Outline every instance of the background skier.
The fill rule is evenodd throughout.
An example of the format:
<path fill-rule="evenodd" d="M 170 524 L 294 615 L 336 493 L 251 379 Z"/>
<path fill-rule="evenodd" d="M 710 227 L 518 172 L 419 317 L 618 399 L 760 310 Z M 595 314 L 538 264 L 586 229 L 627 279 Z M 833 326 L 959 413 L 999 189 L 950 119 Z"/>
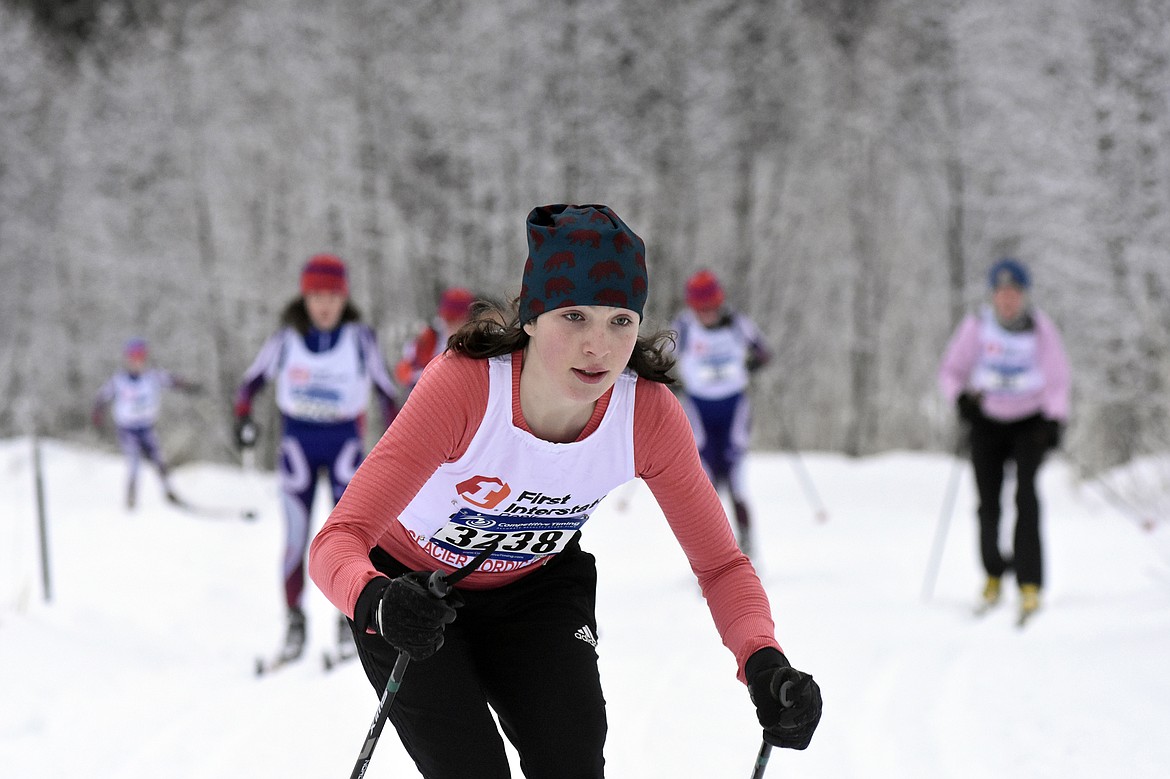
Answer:
<path fill-rule="evenodd" d="M 726 488 L 732 504 L 738 542 L 745 554 L 752 555 L 751 517 L 744 484 L 743 463 L 750 440 L 751 410 L 749 387 L 751 374 L 768 363 L 772 356 L 757 326 L 745 315 L 726 307 L 723 286 L 712 271 L 700 270 L 687 279 L 685 288 L 687 308 L 676 316 L 671 327 L 676 333 L 677 371 L 682 383 L 683 399 L 705 470 L 717 489 Z"/>
<path fill-rule="evenodd" d="M 395 379 L 408 391 L 414 387 L 426 365 L 436 356 L 446 349 L 449 337 L 467 322 L 475 295 L 463 287 L 450 287 L 441 294 L 436 315 L 428 325 L 424 326 L 414 339 L 404 346 L 403 355 L 395 369 Z"/>
<path fill-rule="evenodd" d="M 181 503 L 169 479 L 169 469 L 162 454 L 161 446 L 155 429 L 161 410 L 163 392 L 172 388 L 191 395 L 200 392 L 200 386 L 160 368 L 147 368 L 148 346 L 144 339 L 135 337 L 128 340 L 123 347 L 123 368 L 107 380 L 98 391 L 91 415 L 92 422 L 100 431 L 104 426 L 106 410 L 111 408 L 119 445 L 126 458 L 128 469 L 126 503 L 127 509 L 133 509 L 137 501 L 137 478 L 143 455 L 157 469 L 167 500 L 173 503 Z"/>
<path fill-rule="evenodd" d="M 243 447 L 254 445 L 258 430 L 251 417 L 253 397 L 270 381 L 275 381 L 275 401 L 281 415 L 279 477 L 286 532 L 282 571 L 287 612 L 287 627 L 284 645 L 275 662 L 286 662 L 301 656 L 307 630 L 302 604 L 312 508 L 319 473 L 325 471 L 336 503 L 363 457 L 364 423 L 372 386 L 377 392 L 385 422 L 388 426 L 397 411 L 396 390 L 372 330 L 361 322 L 361 314 L 349 299 L 348 273 L 344 261 L 331 254 L 318 254 L 307 261 L 300 278 L 300 295 L 288 303 L 281 316 L 281 327 L 264 344 L 237 389 L 234 408 L 238 444 Z M 348 627 L 342 618 L 338 636 L 343 648 L 350 638 Z"/>
<path fill-rule="evenodd" d="M 980 609 L 995 605 L 1000 600 L 1002 576 L 1013 568 L 1020 591 L 1020 618 L 1022 622 L 1039 608 L 1044 573 L 1040 527 L 1041 509 L 1035 479 L 1048 451 L 1058 446 L 1069 411 L 1070 367 L 1055 323 L 1029 301 L 1031 282 L 1027 268 L 1016 259 L 1004 258 L 990 268 L 991 303 L 962 320 L 946 348 L 939 374 L 940 391 L 970 427 L 971 456 L 978 493 L 978 511 L 981 558 L 987 576 Z M 1016 512 L 1012 555 L 1006 559 L 999 548 L 1001 496 L 1007 461 L 1015 462 Z"/>

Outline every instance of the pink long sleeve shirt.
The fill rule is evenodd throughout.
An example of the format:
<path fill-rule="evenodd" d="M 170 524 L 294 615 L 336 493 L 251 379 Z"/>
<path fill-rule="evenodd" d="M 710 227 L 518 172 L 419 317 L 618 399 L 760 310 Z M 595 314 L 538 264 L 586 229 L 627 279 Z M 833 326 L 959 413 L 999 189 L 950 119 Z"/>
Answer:
<path fill-rule="evenodd" d="M 488 362 L 447 352 L 430 363 L 396 419 L 360 467 L 329 518 L 310 546 L 309 575 L 331 602 L 350 617 L 363 587 L 380 574 L 371 563 L 368 552 L 377 545 L 403 564 L 417 570 L 434 570 L 436 561 L 425 553 L 397 518 L 441 464 L 457 461 L 466 451 L 484 417 L 489 389 Z M 735 655 L 741 681 L 746 660 L 763 647 L 778 648 L 769 600 L 749 560 L 738 549 L 721 503 L 701 466 L 689 423 L 678 401 L 663 384 L 637 379 L 633 423 L 635 473 L 648 484 L 696 575 L 724 645 Z M 459 584 L 462 589 L 487 589 L 502 586 L 532 572 L 533 567 L 516 571 L 474 572 Z M 519 401 L 519 380 L 522 352 L 512 355 L 512 423 L 528 433 Z M 597 402 L 594 413 L 578 440 L 596 431 L 608 410 L 609 392 Z"/>

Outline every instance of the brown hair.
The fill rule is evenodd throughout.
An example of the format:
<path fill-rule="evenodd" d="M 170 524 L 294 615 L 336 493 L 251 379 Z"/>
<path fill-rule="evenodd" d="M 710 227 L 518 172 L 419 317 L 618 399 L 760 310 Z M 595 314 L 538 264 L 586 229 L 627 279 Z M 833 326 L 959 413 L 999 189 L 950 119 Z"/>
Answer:
<path fill-rule="evenodd" d="M 508 309 L 496 301 L 479 299 L 472 306 L 469 321 L 450 337 L 447 345 L 450 350 L 479 360 L 509 354 L 526 346 L 531 338 L 519 323 L 518 299 L 514 300 Z M 641 378 L 668 385 L 675 384 L 675 379 L 669 374 L 675 362 L 669 351 L 673 348 L 675 334 L 670 330 L 657 332 L 649 336 L 639 336 L 627 365 Z"/>
<path fill-rule="evenodd" d="M 290 326 L 302 335 L 306 335 L 313 327 L 303 296 L 299 296 L 289 302 L 282 311 L 280 318 L 280 326 Z M 351 302 L 347 300 L 339 321 L 338 326 L 345 323 L 361 321 L 362 317 L 358 308 Z"/>

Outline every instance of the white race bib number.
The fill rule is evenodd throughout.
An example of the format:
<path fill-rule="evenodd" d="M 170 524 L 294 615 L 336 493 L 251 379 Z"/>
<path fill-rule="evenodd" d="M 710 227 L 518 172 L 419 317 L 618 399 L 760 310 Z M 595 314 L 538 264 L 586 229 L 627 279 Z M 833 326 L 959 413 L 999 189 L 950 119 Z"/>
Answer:
<path fill-rule="evenodd" d="M 535 517 L 504 515 L 486 515 L 463 509 L 432 535 L 430 541 L 437 546 L 455 553 L 472 555 L 494 544 L 496 548 L 492 555 L 492 559 L 526 561 L 563 551 L 583 524 L 589 518 L 587 514 L 567 517 Z"/>

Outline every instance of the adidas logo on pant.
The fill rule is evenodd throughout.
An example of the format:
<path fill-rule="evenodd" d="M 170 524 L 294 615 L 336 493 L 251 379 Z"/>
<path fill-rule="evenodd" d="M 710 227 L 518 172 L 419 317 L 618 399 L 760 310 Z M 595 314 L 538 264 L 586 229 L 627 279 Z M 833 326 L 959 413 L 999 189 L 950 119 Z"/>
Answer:
<path fill-rule="evenodd" d="M 586 625 L 579 629 L 574 635 L 577 638 L 587 643 L 596 648 L 597 646 L 597 640 L 590 628 Z"/>

